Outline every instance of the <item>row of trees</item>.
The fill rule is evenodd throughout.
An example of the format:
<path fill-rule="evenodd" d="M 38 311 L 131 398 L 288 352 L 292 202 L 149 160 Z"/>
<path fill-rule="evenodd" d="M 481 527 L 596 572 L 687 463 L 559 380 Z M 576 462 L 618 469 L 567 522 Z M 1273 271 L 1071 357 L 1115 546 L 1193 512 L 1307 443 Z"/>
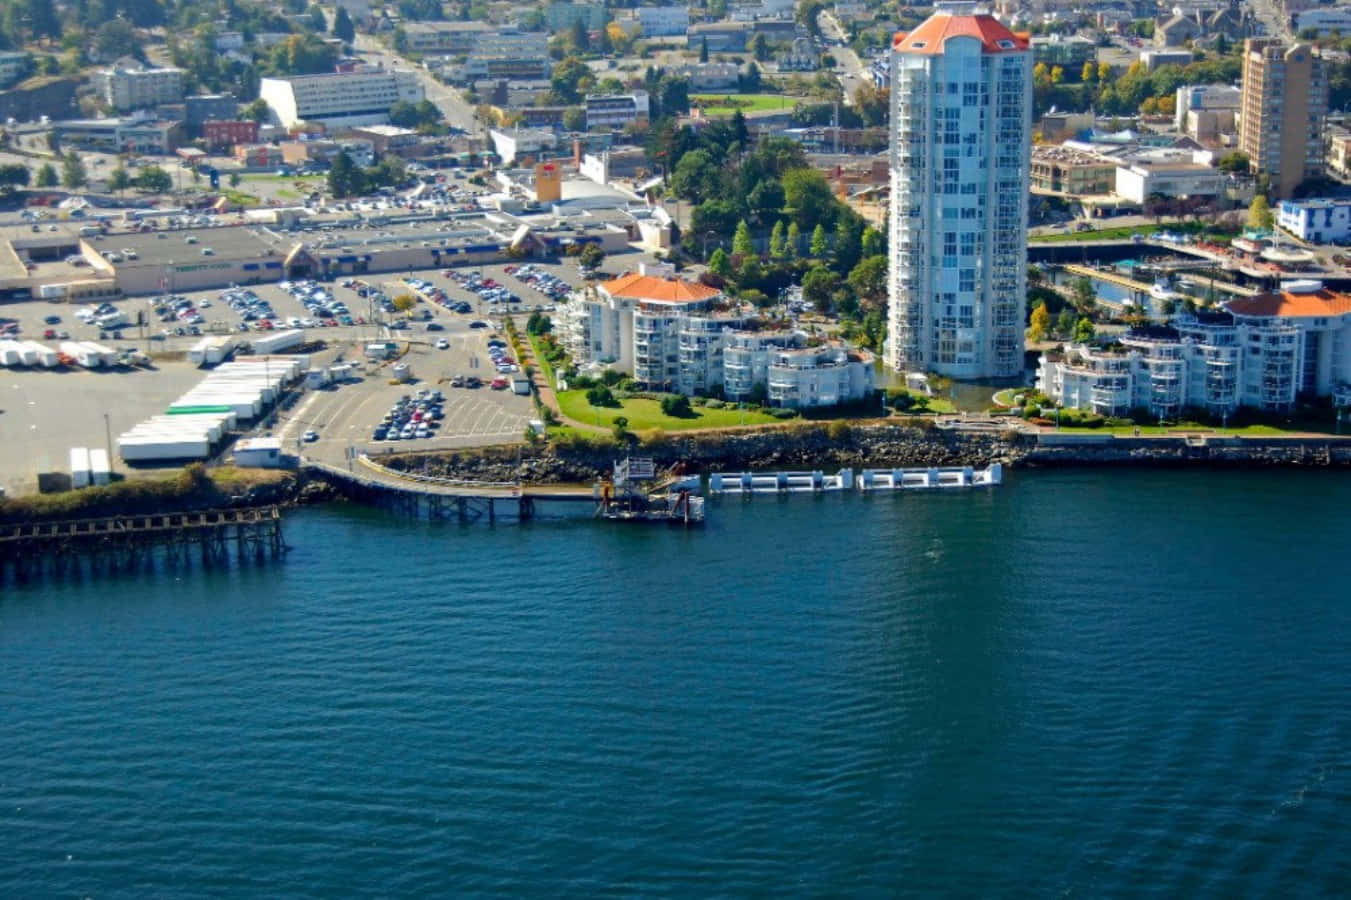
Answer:
<path fill-rule="evenodd" d="M 374 166 L 367 168 L 358 167 L 344 150 L 336 155 L 327 177 L 329 192 L 336 198 L 362 195 L 383 187 L 396 187 L 406 182 L 408 177 L 405 161 L 392 154 L 387 154 Z"/>

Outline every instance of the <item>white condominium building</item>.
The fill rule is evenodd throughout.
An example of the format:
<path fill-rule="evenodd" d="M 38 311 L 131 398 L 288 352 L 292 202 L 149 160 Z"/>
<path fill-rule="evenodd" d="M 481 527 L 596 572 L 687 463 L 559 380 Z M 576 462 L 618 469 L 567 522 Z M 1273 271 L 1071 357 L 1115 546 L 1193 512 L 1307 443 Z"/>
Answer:
<path fill-rule="evenodd" d="M 1112 351 L 1072 344 L 1064 353 L 1047 353 L 1040 359 L 1037 388 L 1062 405 L 1113 416 L 1144 407 L 1154 416 L 1173 417 L 1186 408 L 1200 408 L 1222 417 L 1242 406 L 1273 412 L 1289 411 L 1300 397 L 1331 397 L 1338 406 L 1351 405 L 1351 296 L 1327 291 L 1317 280 L 1285 283 L 1280 291 L 1229 301 L 1225 313 L 1180 318 L 1170 326 L 1135 330 L 1122 339 L 1123 350 Z"/>
<path fill-rule="evenodd" d="M 101 97 L 115 110 L 122 111 L 165 104 L 182 102 L 184 94 L 184 70 L 172 67 L 152 68 L 114 68 L 95 73 L 93 81 Z"/>
<path fill-rule="evenodd" d="M 1022 371 L 1032 90 L 1032 60 L 1027 36 L 1013 33 L 989 14 L 959 15 L 940 10 L 911 32 L 895 35 L 891 50 L 891 208 L 890 212 L 889 335 L 884 360 L 898 371 L 930 371 L 962 379 L 1015 376 Z"/>
<path fill-rule="evenodd" d="M 719 388 L 731 399 L 749 398 L 761 387 L 771 404 L 795 407 L 830 405 L 865 398 L 874 389 L 871 359 L 836 347 L 806 347 L 806 336 L 799 333 L 757 331 L 752 315 L 720 309 L 721 292 L 701 284 L 643 275 L 627 275 L 573 297 L 559 314 L 559 337 L 575 362 L 582 366 L 606 364 L 630 374 L 645 389 L 693 395 L 716 393 Z"/>
<path fill-rule="evenodd" d="M 276 121 L 287 129 L 301 122 L 321 124 L 328 128 L 387 123 L 390 106 L 399 101 L 415 103 L 425 99 L 423 87 L 415 74 L 407 71 L 371 70 L 261 79 L 259 95 L 267 104 Z"/>

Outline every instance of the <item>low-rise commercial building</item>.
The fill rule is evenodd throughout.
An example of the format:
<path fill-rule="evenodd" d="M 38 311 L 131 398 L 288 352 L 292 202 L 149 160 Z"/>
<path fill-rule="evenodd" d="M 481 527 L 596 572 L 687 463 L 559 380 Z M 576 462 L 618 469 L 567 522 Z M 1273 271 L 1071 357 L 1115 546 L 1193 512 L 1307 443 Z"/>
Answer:
<path fill-rule="evenodd" d="M 1096 42 L 1090 38 L 1078 35 L 1049 34 L 1042 36 L 1032 36 L 1031 43 L 1034 61 L 1050 67 L 1059 66 L 1073 78 L 1078 78 L 1085 62 L 1096 62 L 1097 46 Z"/>
<path fill-rule="evenodd" d="M 1115 179 L 1115 194 L 1134 203 L 1143 204 L 1152 197 L 1176 198 L 1216 197 L 1224 192 L 1224 174 L 1209 165 L 1193 162 L 1143 160 L 1117 167 Z"/>
<path fill-rule="evenodd" d="M 117 153 L 133 153 L 160 155 L 172 153 L 182 139 L 181 123 L 160 121 L 140 116 L 97 119 L 68 119 L 54 124 L 53 129 L 63 144 L 89 150 Z"/>
<path fill-rule="evenodd" d="M 1031 161 L 1031 186 L 1035 189 L 1071 196 L 1102 195 L 1112 191 L 1116 182 L 1117 161 L 1094 153 L 1070 147 L 1050 145 L 1033 146 Z"/>
<path fill-rule="evenodd" d="M 251 120 L 238 120 L 236 121 L 211 121 L 203 123 L 202 128 L 204 142 L 209 150 L 217 152 L 231 148 L 239 144 L 257 144 L 259 139 L 259 124 Z"/>
<path fill-rule="evenodd" d="M 573 27 L 576 22 L 580 22 L 587 31 L 596 31 L 603 27 L 607 20 L 607 9 L 604 3 L 574 3 L 563 0 L 554 0 L 545 9 L 545 20 L 550 31 L 556 33 L 565 31 Z"/>
<path fill-rule="evenodd" d="M 196 95 L 185 97 L 183 101 L 184 124 L 187 136 L 191 138 L 202 136 L 204 123 L 208 121 L 229 121 L 238 120 L 239 104 L 234 96 L 226 94 L 213 94 L 211 95 Z"/>
<path fill-rule="evenodd" d="M 658 37 L 684 35 L 689 26 L 689 15 L 687 7 L 682 6 L 640 6 L 634 11 L 644 37 Z"/>
<path fill-rule="evenodd" d="M 453 21 L 449 22 L 407 22 L 403 26 L 408 51 L 424 55 L 466 56 L 472 52 L 477 44 L 489 36 L 497 34 L 498 28 L 487 23 L 470 21 Z"/>
<path fill-rule="evenodd" d="M 1063 352 L 1043 354 L 1038 367 L 1037 388 L 1062 405 L 1109 415 L 1122 415 L 1133 409 L 1147 409 L 1152 416 L 1175 417 L 1187 408 L 1200 408 L 1216 416 L 1229 416 L 1241 406 L 1271 412 L 1290 411 L 1299 398 L 1331 397 L 1339 405 L 1351 404 L 1351 296 L 1326 290 L 1319 281 L 1285 282 L 1279 291 L 1228 301 L 1224 313 L 1180 318 L 1170 326 L 1134 330 L 1121 340 L 1122 349 L 1113 351 L 1073 344 Z"/>
<path fill-rule="evenodd" d="M 1310 199 L 1306 200 L 1284 200 L 1279 203 L 1277 211 L 1277 223 L 1279 227 L 1302 240 L 1317 243 L 1344 243 L 1351 240 L 1351 200 Z"/>

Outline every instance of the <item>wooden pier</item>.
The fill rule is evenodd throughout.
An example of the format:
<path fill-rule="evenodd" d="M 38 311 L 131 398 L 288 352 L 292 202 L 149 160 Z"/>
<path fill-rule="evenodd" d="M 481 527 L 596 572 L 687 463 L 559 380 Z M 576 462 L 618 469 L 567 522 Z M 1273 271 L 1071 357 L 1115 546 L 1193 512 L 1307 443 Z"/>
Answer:
<path fill-rule="evenodd" d="M 261 562 L 282 557 L 287 549 L 283 539 L 280 508 L 272 507 L 229 509 L 0 525 L 0 582 L 11 576 L 21 582 L 45 575 L 72 575 L 143 571 L 153 569 L 157 560 L 170 568 L 189 568 L 196 558 L 206 568 L 228 565 L 232 557 L 240 563 Z"/>

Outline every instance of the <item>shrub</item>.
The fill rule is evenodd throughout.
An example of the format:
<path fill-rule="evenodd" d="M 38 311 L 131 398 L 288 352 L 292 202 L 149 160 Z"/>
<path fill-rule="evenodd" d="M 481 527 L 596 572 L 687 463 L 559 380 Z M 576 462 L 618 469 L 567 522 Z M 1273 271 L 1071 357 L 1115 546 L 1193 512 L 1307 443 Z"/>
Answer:
<path fill-rule="evenodd" d="M 664 415 L 677 418 L 689 418 L 694 416 L 689 398 L 680 394 L 664 395 L 660 401 L 660 408 Z"/>
<path fill-rule="evenodd" d="M 723 409 L 727 405 L 725 401 L 714 398 L 706 401 L 705 406 L 709 409 Z"/>
<path fill-rule="evenodd" d="M 586 395 L 587 400 L 590 405 L 600 407 L 613 407 L 620 406 L 611 390 L 607 387 L 601 386 L 596 386 L 587 390 Z"/>
<path fill-rule="evenodd" d="M 785 420 L 799 417 L 799 410 L 788 408 L 775 408 L 768 411 L 771 415 L 778 419 Z"/>
<path fill-rule="evenodd" d="M 842 442 L 848 440 L 852 434 L 852 430 L 848 424 L 839 420 L 830 422 L 826 429 L 826 436 L 833 442 Z"/>

